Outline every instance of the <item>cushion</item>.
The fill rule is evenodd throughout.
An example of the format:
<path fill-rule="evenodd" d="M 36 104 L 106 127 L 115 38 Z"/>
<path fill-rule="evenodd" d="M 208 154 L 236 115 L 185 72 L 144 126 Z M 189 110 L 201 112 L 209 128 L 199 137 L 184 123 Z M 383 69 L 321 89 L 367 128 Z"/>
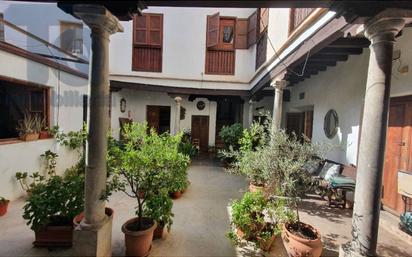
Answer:
<path fill-rule="evenodd" d="M 327 162 L 325 162 L 324 167 L 323 165 L 322 169 L 319 174 L 319 177 L 328 181 L 333 177 L 340 175 L 341 165 L 333 163 Z"/>
<path fill-rule="evenodd" d="M 356 183 L 352 178 L 344 176 L 338 176 L 340 175 L 336 176 L 335 176 L 330 179 L 330 185 L 333 187 L 339 188 L 340 187 L 351 188 L 355 188 Z"/>
<path fill-rule="evenodd" d="M 303 169 L 311 175 L 318 175 L 320 171 L 320 167 L 319 169 L 320 164 L 319 162 L 315 162 L 310 161 L 308 162 L 307 162 L 303 165 Z"/>
<path fill-rule="evenodd" d="M 405 228 L 409 233 L 412 233 L 412 212 L 406 212 L 400 216 L 401 226 Z"/>

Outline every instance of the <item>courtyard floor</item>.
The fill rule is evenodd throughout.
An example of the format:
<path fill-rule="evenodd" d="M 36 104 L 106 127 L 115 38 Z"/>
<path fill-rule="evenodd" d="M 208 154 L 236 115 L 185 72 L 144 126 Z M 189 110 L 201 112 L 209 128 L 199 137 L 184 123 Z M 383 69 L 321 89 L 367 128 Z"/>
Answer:
<path fill-rule="evenodd" d="M 225 236 L 229 226 L 228 204 L 234 199 L 239 199 L 247 188 L 247 181 L 242 177 L 228 174 L 215 162 L 207 160 L 198 160 L 194 161 L 189 171 L 190 186 L 182 198 L 175 200 L 173 209 L 175 216 L 171 232 L 163 239 L 154 241 L 150 256 L 188 256 L 251 256 L 251 252 L 241 251 L 233 247 Z M 328 207 L 326 202 L 315 196 L 309 196 L 304 201 L 301 208 L 301 220 L 316 227 L 321 231 L 324 248 L 323 256 L 338 256 L 339 245 L 346 242 L 350 239 L 351 219 L 351 210 L 344 210 Z M 19 200 L 11 203 L 10 209 L 7 215 L 0 218 L 0 256 L 68 256 L 72 255 L 71 249 L 65 249 L 53 250 L 33 248 L 34 233 L 26 225 L 21 216 L 22 212 L 23 200 Z M 383 215 L 385 224 L 380 226 L 379 237 L 379 256 L 393 256 L 412 257 L 412 242 L 395 229 L 389 229 L 388 224 L 396 222 Z M 112 196 L 108 205 L 114 209 L 113 236 L 113 256 L 124 256 L 124 236 L 120 229 L 122 224 L 134 214 L 134 200 L 119 193 Z M 273 250 L 271 255 L 275 256 Z"/>

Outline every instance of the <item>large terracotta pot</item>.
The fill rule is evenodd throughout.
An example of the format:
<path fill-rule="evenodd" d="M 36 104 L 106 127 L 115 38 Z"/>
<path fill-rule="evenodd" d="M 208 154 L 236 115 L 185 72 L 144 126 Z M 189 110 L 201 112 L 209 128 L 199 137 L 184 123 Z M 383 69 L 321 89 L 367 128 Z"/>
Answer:
<path fill-rule="evenodd" d="M 84 217 L 84 212 L 81 212 L 80 214 L 74 217 L 73 222 L 73 223 L 75 227 L 79 226 Z M 105 213 L 108 217 L 112 217 L 114 212 L 114 210 L 108 207 L 105 208 Z"/>
<path fill-rule="evenodd" d="M 122 231 L 125 235 L 126 256 L 130 256 L 143 257 L 148 256 L 151 248 L 151 244 L 153 239 L 153 233 L 157 226 L 157 223 L 151 219 L 147 218 L 142 218 L 148 221 L 152 221 L 153 225 L 149 228 L 145 230 L 141 231 L 134 231 L 128 229 L 129 225 L 138 222 L 138 217 L 131 219 L 124 223 L 122 227 Z"/>
<path fill-rule="evenodd" d="M 48 131 L 40 131 L 39 134 L 39 139 L 46 139 L 51 137 Z"/>
<path fill-rule="evenodd" d="M 264 192 L 265 190 L 266 189 L 262 186 L 258 186 L 251 183 L 249 183 L 249 192 L 253 192 L 252 193 L 259 191 Z"/>
<path fill-rule="evenodd" d="M 304 226 L 307 229 L 312 231 L 316 235 L 316 239 L 311 240 L 300 237 L 291 233 L 288 229 L 289 224 L 284 224 L 282 232 L 282 237 L 283 243 L 290 257 L 320 257 L 322 252 L 322 245 L 320 233 L 314 228 L 308 224 L 300 223 L 300 226 Z"/>
<path fill-rule="evenodd" d="M 35 231 L 35 240 L 32 244 L 36 247 L 71 247 L 73 240 L 73 224 L 67 224 L 69 225 L 49 226 L 42 229 Z"/>
<path fill-rule="evenodd" d="M 4 216 L 7 212 L 9 203 L 10 202 L 9 200 L 5 200 L 5 201 L 0 202 L 0 216 Z"/>

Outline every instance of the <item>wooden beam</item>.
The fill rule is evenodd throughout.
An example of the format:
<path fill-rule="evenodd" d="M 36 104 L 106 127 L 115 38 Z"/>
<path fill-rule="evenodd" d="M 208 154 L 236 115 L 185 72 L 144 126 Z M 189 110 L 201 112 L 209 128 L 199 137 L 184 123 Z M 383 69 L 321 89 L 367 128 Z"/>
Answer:
<path fill-rule="evenodd" d="M 333 48 L 327 47 L 318 52 L 320 53 L 323 54 L 344 55 L 358 55 L 362 53 L 364 49 L 360 48 Z"/>
<path fill-rule="evenodd" d="M 335 41 L 331 43 L 328 47 L 329 48 L 354 48 L 358 47 L 365 48 L 369 47 L 370 43 L 370 42 L 368 39 L 364 38 L 340 38 Z"/>
<path fill-rule="evenodd" d="M 317 53 L 309 58 L 310 60 L 323 61 L 321 60 L 336 61 L 347 61 L 348 59 L 348 55 L 339 55 L 327 54 Z"/>

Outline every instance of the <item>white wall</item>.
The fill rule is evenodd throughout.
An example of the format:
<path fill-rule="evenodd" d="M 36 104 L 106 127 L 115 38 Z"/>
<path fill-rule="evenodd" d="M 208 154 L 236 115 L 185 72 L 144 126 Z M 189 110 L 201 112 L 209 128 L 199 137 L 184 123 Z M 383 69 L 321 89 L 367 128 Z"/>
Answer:
<path fill-rule="evenodd" d="M 81 78 L 64 72 L 60 72 L 60 82 L 58 79 L 58 71 L 49 67 L 0 50 L 0 75 L 25 81 L 37 83 L 51 88 L 51 94 L 54 96 L 60 87 L 60 94 L 67 97 L 62 97 L 59 105 L 55 102 L 51 100 L 51 125 L 59 124 L 60 128 L 67 132 L 73 130 L 79 130 L 82 126 L 82 115 L 83 111 L 82 100 L 82 95 L 87 93 L 87 79 Z M 42 170 L 40 155 L 47 150 L 55 151 L 59 154 L 57 161 L 57 169 L 58 173 L 63 173 L 65 169 L 70 167 L 77 162 L 78 158 L 74 151 L 69 151 L 57 144 L 54 139 L 45 139 L 32 142 L 21 142 L 9 144 L 0 144 L 0 195 L 13 200 L 24 194 L 14 177 L 16 172 L 26 172 L 30 173 Z"/>
<path fill-rule="evenodd" d="M 336 147 L 333 151 L 329 152 L 327 158 L 347 164 L 356 164 L 359 129 L 363 107 L 369 59 L 369 50 L 365 49 L 363 54 L 358 56 L 351 56 L 347 62 L 339 62 L 336 67 L 329 67 L 326 71 L 307 79 L 292 88 L 291 97 L 291 102 L 284 103 L 283 124 L 285 124 L 286 112 L 298 112 L 309 107 L 314 107 L 313 134 L 313 141 L 318 142 L 322 142 L 333 143 Z M 412 69 L 406 74 L 402 75 L 397 71 L 399 62 L 394 60 L 392 76 L 392 83 L 391 96 L 399 96 L 412 94 Z M 412 65 L 412 51 L 409 46 L 412 39 L 412 29 L 406 28 L 403 34 L 395 45 L 395 49 L 401 49 L 401 59 L 403 65 Z M 329 109 L 335 109 L 338 115 L 339 121 L 339 129 L 337 135 L 331 140 L 326 137 L 323 130 L 324 117 Z M 300 92 L 305 92 L 305 98 L 299 101 L 298 97 Z"/>
<path fill-rule="evenodd" d="M 289 34 L 289 27 L 288 22 L 289 24 L 289 8 L 270 8 L 269 11 L 268 40 L 270 40 L 267 45 L 267 61 L 275 55 L 275 49 L 277 52 L 284 43 L 285 43 L 288 38 Z M 273 47 L 271 46 L 270 42 L 272 43 Z"/>
<path fill-rule="evenodd" d="M 236 49 L 236 56 L 235 75 L 204 75 L 205 67 L 206 35 L 206 25 L 207 15 L 211 15 L 219 12 L 221 16 L 231 16 L 241 18 L 246 18 L 256 9 L 210 8 L 184 8 L 162 7 L 151 7 L 143 12 L 156 13 L 163 13 L 163 22 L 164 26 L 163 33 L 163 68 L 161 73 L 141 72 L 136 72 L 131 70 L 132 62 L 132 21 L 122 23 L 125 30 L 123 33 L 117 33 L 111 37 L 110 52 L 110 72 L 112 76 L 116 75 L 139 76 L 139 80 L 149 77 L 159 78 L 156 80 L 149 80 L 150 84 L 164 85 L 168 86 L 172 83 L 174 79 L 182 80 L 191 80 L 189 87 L 204 87 L 208 85 L 215 88 L 230 88 L 232 84 L 223 84 L 219 85 L 218 81 L 227 82 L 231 82 L 236 84 L 247 83 L 242 87 L 247 89 L 249 85 L 248 82 L 254 74 L 255 54 L 255 46 L 245 50 Z M 178 81 L 174 83 L 185 83 L 185 81 Z"/>
<path fill-rule="evenodd" d="M 81 21 L 68 14 L 67 14 L 57 7 L 57 3 L 42 3 L 24 2 L 0 1 L 0 13 L 4 13 L 4 19 L 37 36 L 59 47 L 60 45 L 60 21 L 81 22 Z M 68 57 L 51 48 L 48 49 L 44 44 L 13 29 L 5 25 L 5 40 L 9 43 L 30 51 L 45 54 L 50 54 L 50 50 L 53 55 Z M 90 47 L 91 43 L 90 36 L 90 29 L 83 23 L 83 53 L 81 57 L 89 60 L 90 54 Z M 88 73 L 88 65 L 84 64 L 62 61 L 59 62 L 72 68 L 80 70 L 84 73 Z"/>
<path fill-rule="evenodd" d="M 143 91 L 128 89 L 122 89 L 121 91 L 112 93 L 112 103 L 111 122 L 112 132 L 115 137 L 118 137 L 119 131 L 119 117 L 127 118 L 130 111 L 130 118 L 137 122 L 142 122 L 146 121 L 146 109 L 147 105 L 171 106 L 171 122 L 170 127 L 172 134 L 175 129 L 176 104 L 173 98 L 166 93 Z M 216 117 L 216 112 L 217 106 L 216 102 L 203 98 L 196 98 L 193 102 L 189 101 L 187 97 L 183 97 L 183 100 L 181 106 L 186 109 L 185 119 L 181 120 L 180 125 L 181 130 L 191 129 L 191 119 L 192 115 L 202 115 L 209 116 L 209 145 L 215 145 Z M 123 97 L 126 101 L 126 111 L 123 113 L 120 112 L 120 101 Z M 201 111 L 196 108 L 196 103 L 201 100 L 204 101 L 206 105 L 204 109 Z"/>

